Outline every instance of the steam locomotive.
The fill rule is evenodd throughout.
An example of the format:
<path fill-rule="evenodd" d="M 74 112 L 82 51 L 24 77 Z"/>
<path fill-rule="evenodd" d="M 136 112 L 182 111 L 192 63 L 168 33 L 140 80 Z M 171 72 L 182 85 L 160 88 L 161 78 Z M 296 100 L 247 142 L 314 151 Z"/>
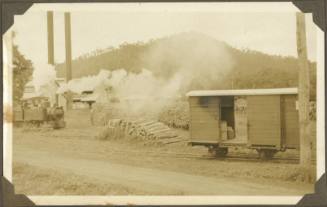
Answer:
<path fill-rule="evenodd" d="M 53 129 L 57 129 L 64 128 L 66 124 L 64 120 L 64 111 L 63 107 L 55 106 L 57 105 L 51 106 L 49 101 L 47 97 L 34 97 L 28 99 L 22 100 L 22 104 L 18 107 L 14 107 L 14 124 L 19 126 L 24 125 L 32 125 L 38 127 L 45 124 L 50 124 Z"/>

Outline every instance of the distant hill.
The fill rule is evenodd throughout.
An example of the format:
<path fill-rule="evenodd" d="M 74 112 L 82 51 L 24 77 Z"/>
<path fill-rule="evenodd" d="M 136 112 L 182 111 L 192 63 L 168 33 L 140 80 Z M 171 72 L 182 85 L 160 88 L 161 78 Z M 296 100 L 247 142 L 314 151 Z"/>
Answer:
<path fill-rule="evenodd" d="M 77 78 L 88 75 L 96 75 L 101 69 L 114 70 L 123 68 L 129 72 L 137 73 L 144 69 L 151 70 L 156 77 L 163 79 L 168 79 L 181 72 L 182 76 L 189 76 L 190 85 L 188 83 L 186 90 L 197 89 L 226 89 L 290 87 L 296 87 L 298 78 L 298 60 L 293 57 L 286 57 L 266 54 L 257 51 L 236 49 L 225 43 L 217 40 L 211 37 L 200 33 L 189 32 L 187 33 L 182 33 L 142 43 L 125 43 L 116 48 L 109 48 L 96 51 L 73 60 L 73 78 Z M 311 81 L 311 92 L 313 98 L 315 96 L 316 74 L 316 64 L 310 61 Z M 65 64 L 58 64 L 56 67 L 59 78 L 65 76 Z"/>

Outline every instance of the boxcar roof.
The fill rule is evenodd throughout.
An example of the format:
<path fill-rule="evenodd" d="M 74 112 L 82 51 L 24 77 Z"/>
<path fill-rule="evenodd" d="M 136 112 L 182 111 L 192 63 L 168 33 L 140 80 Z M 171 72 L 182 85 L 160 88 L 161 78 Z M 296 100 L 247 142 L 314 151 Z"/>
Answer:
<path fill-rule="evenodd" d="M 274 88 L 272 89 L 250 89 L 230 90 L 197 90 L 191 91 L 186 94 L 186 96 L 233 96 L 260 95 L 272 95 L 291 94 L 297 94 L 299 89 L 295 88 Z"/>

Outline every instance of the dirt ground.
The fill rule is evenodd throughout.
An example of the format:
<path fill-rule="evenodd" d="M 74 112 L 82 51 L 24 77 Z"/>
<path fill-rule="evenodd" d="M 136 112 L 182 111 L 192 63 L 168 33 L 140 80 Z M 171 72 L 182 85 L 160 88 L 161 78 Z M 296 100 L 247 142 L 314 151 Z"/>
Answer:
<path fill-rule="evenodd" d="M 100 140 L 96 138 L 102 127 L 91 126 L 88 110 L 71 111 L 66 117 L 67 125 L 66 129 L 56 130 L 47 127 L 35 128 L 15 128 L 13 142 L 13 158 L 14 162 L 13 177 L 16 192 L 31 195 L 301 195 L 313 191 L 313 184 L 303 182 L 298 166 L 295 162 L 287 162 L 261 161 L 254 159 L 242 159 L 242 157 L 234 159 L 216 159 L 207 155 L 207 150 L 202 147 L 190 147 L 184 143 L 180 143 L 162 146 L 149 146 L 139 141 L 132 142 L 124 140 Z M 235 148 L 230 155 L 247 154 L 255 158 L 255 152 Z M 294 158 L 298 156 L 297 152 L 291 151 L 278 154 L 277 157 Z M 188 131 L 178 130 L 179 135 L 188 136 Z M 311 169 L 314 171 L 314 164 Z"/>

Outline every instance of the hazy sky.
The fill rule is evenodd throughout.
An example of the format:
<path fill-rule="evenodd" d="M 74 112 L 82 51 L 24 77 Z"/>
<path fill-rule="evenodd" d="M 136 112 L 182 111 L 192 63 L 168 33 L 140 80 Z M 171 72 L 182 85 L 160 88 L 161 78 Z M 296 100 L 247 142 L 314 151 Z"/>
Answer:
<path fill-rule="evenodd" d="M 286 56 L 297 56 L 296 47 L 296 33 L 295 12 L 279 12 L 245 13 L 235 12 L 231 13 L 215 12 L 200 12 L 158 11 L 154 12 L 148 11 L 142 12 L 110 11 L 71 11 L 72 37 L 72 52 L 73 58 L 92 51 L 99 48 L 115 47 L 124 42 L 146 41 L 153 38 L 154 39 L 177 33 L 191 31 L 200 32 L 211 36 L 219 40 L 224 41 L 237 48 L 244 49 L 246 48 L 261 51 L 270 54 L 276 54 Z M 47 62 L 47 36 L 46 11 L 30 11 L 15 19 L 14 29 L 16 33 L 15 41 L 22 53 L 34 62 Z M 55 48 L 55 62 L 63 62 L 65 57 L 64 40 L 64 13 L 57 10 L 54 14 Z M 307 35 L 307 42 L 309 59 L 315 60 L 316 54 L 316 26 L 313 24 L 311 14 L 306 17 Z"/>

